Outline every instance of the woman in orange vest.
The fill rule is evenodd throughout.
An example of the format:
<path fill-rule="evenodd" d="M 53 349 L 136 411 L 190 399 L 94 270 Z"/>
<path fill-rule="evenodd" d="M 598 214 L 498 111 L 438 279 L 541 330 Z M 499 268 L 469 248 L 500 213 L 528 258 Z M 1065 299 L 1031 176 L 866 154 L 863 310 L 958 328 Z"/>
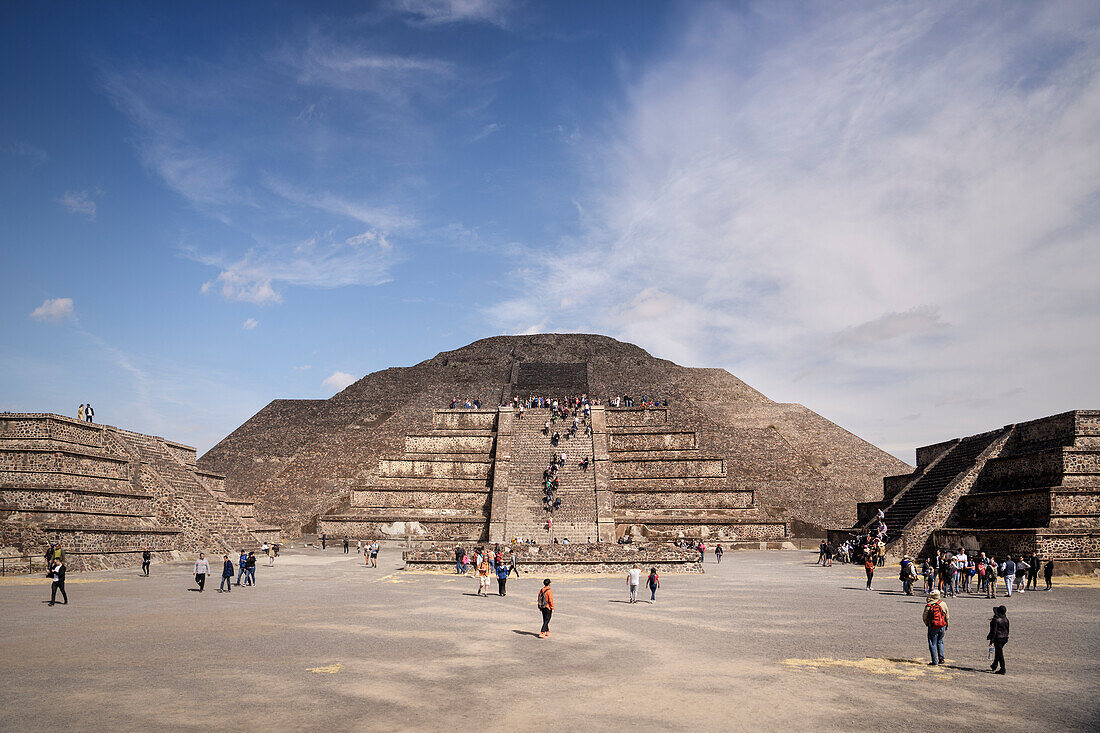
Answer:
<path fill-rule="evenodd" d="M 550 635 L 549 624 L 554 606 L 553 596 L 550 579 L 545 579 L 543 588 L 539 591 L 537 604 L 542 614 L 543 619 L 543 623 L 539 638 L 545 638 Z"/>

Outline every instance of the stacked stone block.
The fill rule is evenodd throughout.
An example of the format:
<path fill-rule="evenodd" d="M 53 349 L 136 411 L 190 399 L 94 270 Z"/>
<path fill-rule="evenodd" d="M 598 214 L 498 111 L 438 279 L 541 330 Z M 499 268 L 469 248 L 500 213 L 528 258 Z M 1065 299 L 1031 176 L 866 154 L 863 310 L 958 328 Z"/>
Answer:
<path fill-rule="evenodd" d="M 431 431 L 404 436 L 405 452 L 401 455 L 383 457 L 366 485 L 353 486 L 350 491 L 350 507 L 320 516 L 318 530 L 333 538 L 372 539 L 383 537 L 413 537 L 423 539 L 446 539 L 481 540 L 487 536 L 494 450 L 496 440 L 497 410 L 439 410 L 434 413 Z"/>
<path fill-rule="evenodd" d="M 4 413 L 0 415 L 0 546 L 6 554 L 41 556 L 50 541 L 60 541 L 74 570 L 134 564 L 146 547 L 156 554 L 200 550 L 215 551 L 232 545 L 254 547 L 257 540 L 228 508 L 203 482 L 224 482 L 220 475 L 199 476 L 193 447 L 57 415 Z"/>
<path fill-rule="evenodd" d="M 673 408 L 616 408 L 606 410 L 607 480 L 612 498 L 612 510 L 616 536 L 627 534 L 653 539 L 685 538 L 728 543 L 782 543 L 789 538 L 789 525 L 781 520 L 770 520 L 756 508 L 753 490 L 731 486 L 723 458 L 701 451 L 699 433 L 672 424 Z"/>

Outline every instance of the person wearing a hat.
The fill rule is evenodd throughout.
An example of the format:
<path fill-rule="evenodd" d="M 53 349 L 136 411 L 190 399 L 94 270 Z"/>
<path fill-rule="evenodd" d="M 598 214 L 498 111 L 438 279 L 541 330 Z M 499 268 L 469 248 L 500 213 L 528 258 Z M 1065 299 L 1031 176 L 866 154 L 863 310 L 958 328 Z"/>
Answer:
<path fill-rule="evenodd" d="M 1006 607 L 1002 605 L 994 608 L 994 615 L 990 621 L 990 629 L 987 638 L 994 650 L 994 658 L 990 670 L 997 674 L 1006 674 L 1005 663 L 1003 649 L 1009 638 L 1009 624 Z"/>
<path fill-rule="evenodd" d="M 906 595 L 913 595 L 913 582 L 918 578 L 917 573 L 914 565 L 911 556 L 905 555 L 901 563 L 899 578 L 902 582 L 903 590 Z"/>
<path fill-rule="evenodd" d="M 948 608 L 941 599 L 939 590 L 933 590 L 929 595 L 923 614 L 923 620 L 927 628 L 928 644 L 932 660 L 930 666 L 945 664 L 944 647 L 944 636 L 949 624 Z"/>

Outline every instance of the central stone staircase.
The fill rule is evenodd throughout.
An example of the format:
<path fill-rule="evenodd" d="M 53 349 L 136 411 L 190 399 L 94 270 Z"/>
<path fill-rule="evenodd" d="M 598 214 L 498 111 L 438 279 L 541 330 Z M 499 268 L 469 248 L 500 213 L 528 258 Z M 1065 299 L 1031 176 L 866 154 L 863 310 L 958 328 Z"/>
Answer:
<path fill-rule="evenodd" d="M 543 433 L 544 424 L 550 417 L 551 409 L 526 409 L 524 417 L 515 419 L 513 425 L 512 467 L 510 471 L 507 513 L 506 540 L 515 537 L 531 538 L 541 542 L 564 539 L 575 543 L 597 540 L 596 489 L 592 439 L 581 427 L 574 438 L 566 439 L 564 435 L 572 420 L 556 422 L 550 429 L 551 436 L 555 430 L 563 435 L 557 447 L 551 445 L 550 436 Z M 561 506 L 551 514 L 543 508 L 543 473 L 553 455 L 567 454 L 566 465 L 558 470 L 559 487 L 555 496 L 561 499 Z M 545 524 L 549 516 L 553 516 L 553 532 L 548 534 Z M 585 472 L 578 465 L 586 456 L 590 465 Z"/>

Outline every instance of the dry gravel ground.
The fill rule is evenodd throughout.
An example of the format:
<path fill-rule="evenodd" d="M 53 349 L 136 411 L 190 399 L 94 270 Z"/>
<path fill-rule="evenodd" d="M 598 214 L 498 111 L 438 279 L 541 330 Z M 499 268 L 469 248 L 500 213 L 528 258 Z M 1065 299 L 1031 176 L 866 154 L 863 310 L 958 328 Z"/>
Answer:
<path fill-rule="evenodd" d="M 551 639 L 539 640 L 535 597 L 541 578 L 511 579 L 507 597 L 476 597 L 472 578 L 400 572 L 399 551 L 386 547 L 378 569 L 366 569 L 357 555 L 308 549 L 287 551 L 274 568 L 258 568 L 258 586 L 220 595 L 215 577 L 199 595 L 187 564 L 157 565 L 147 580 L 134 569 L 70 575 L 70 606 L 47 607 L 48 582 L 44 577 L 0 580 L 0 685 L 0 729 L 15 731 L 151 730 L 334 731 L 419 730 L 611 730 L 629 726 L 652 730 L 1100 730 L 1100 585 L 1088 580 L 1007 599 L 1012 629 L 1006 677 L 987 674 L 985 633 L 994 603 L 979 597 L 952 599 L 946 667 L 929 668 L 921 614 L 923 598 L 900 595 L 895 568 L 880 569 L 875 592 L 864 591 L 861 567 L 818 568 L 809 552 L 729 552 L 720 567 L 709 557 L 706 576 L 665 576 L 656 604 L 627 605 L 625 578 L 564 576 L 554 581 L 556 603 Z"/>

